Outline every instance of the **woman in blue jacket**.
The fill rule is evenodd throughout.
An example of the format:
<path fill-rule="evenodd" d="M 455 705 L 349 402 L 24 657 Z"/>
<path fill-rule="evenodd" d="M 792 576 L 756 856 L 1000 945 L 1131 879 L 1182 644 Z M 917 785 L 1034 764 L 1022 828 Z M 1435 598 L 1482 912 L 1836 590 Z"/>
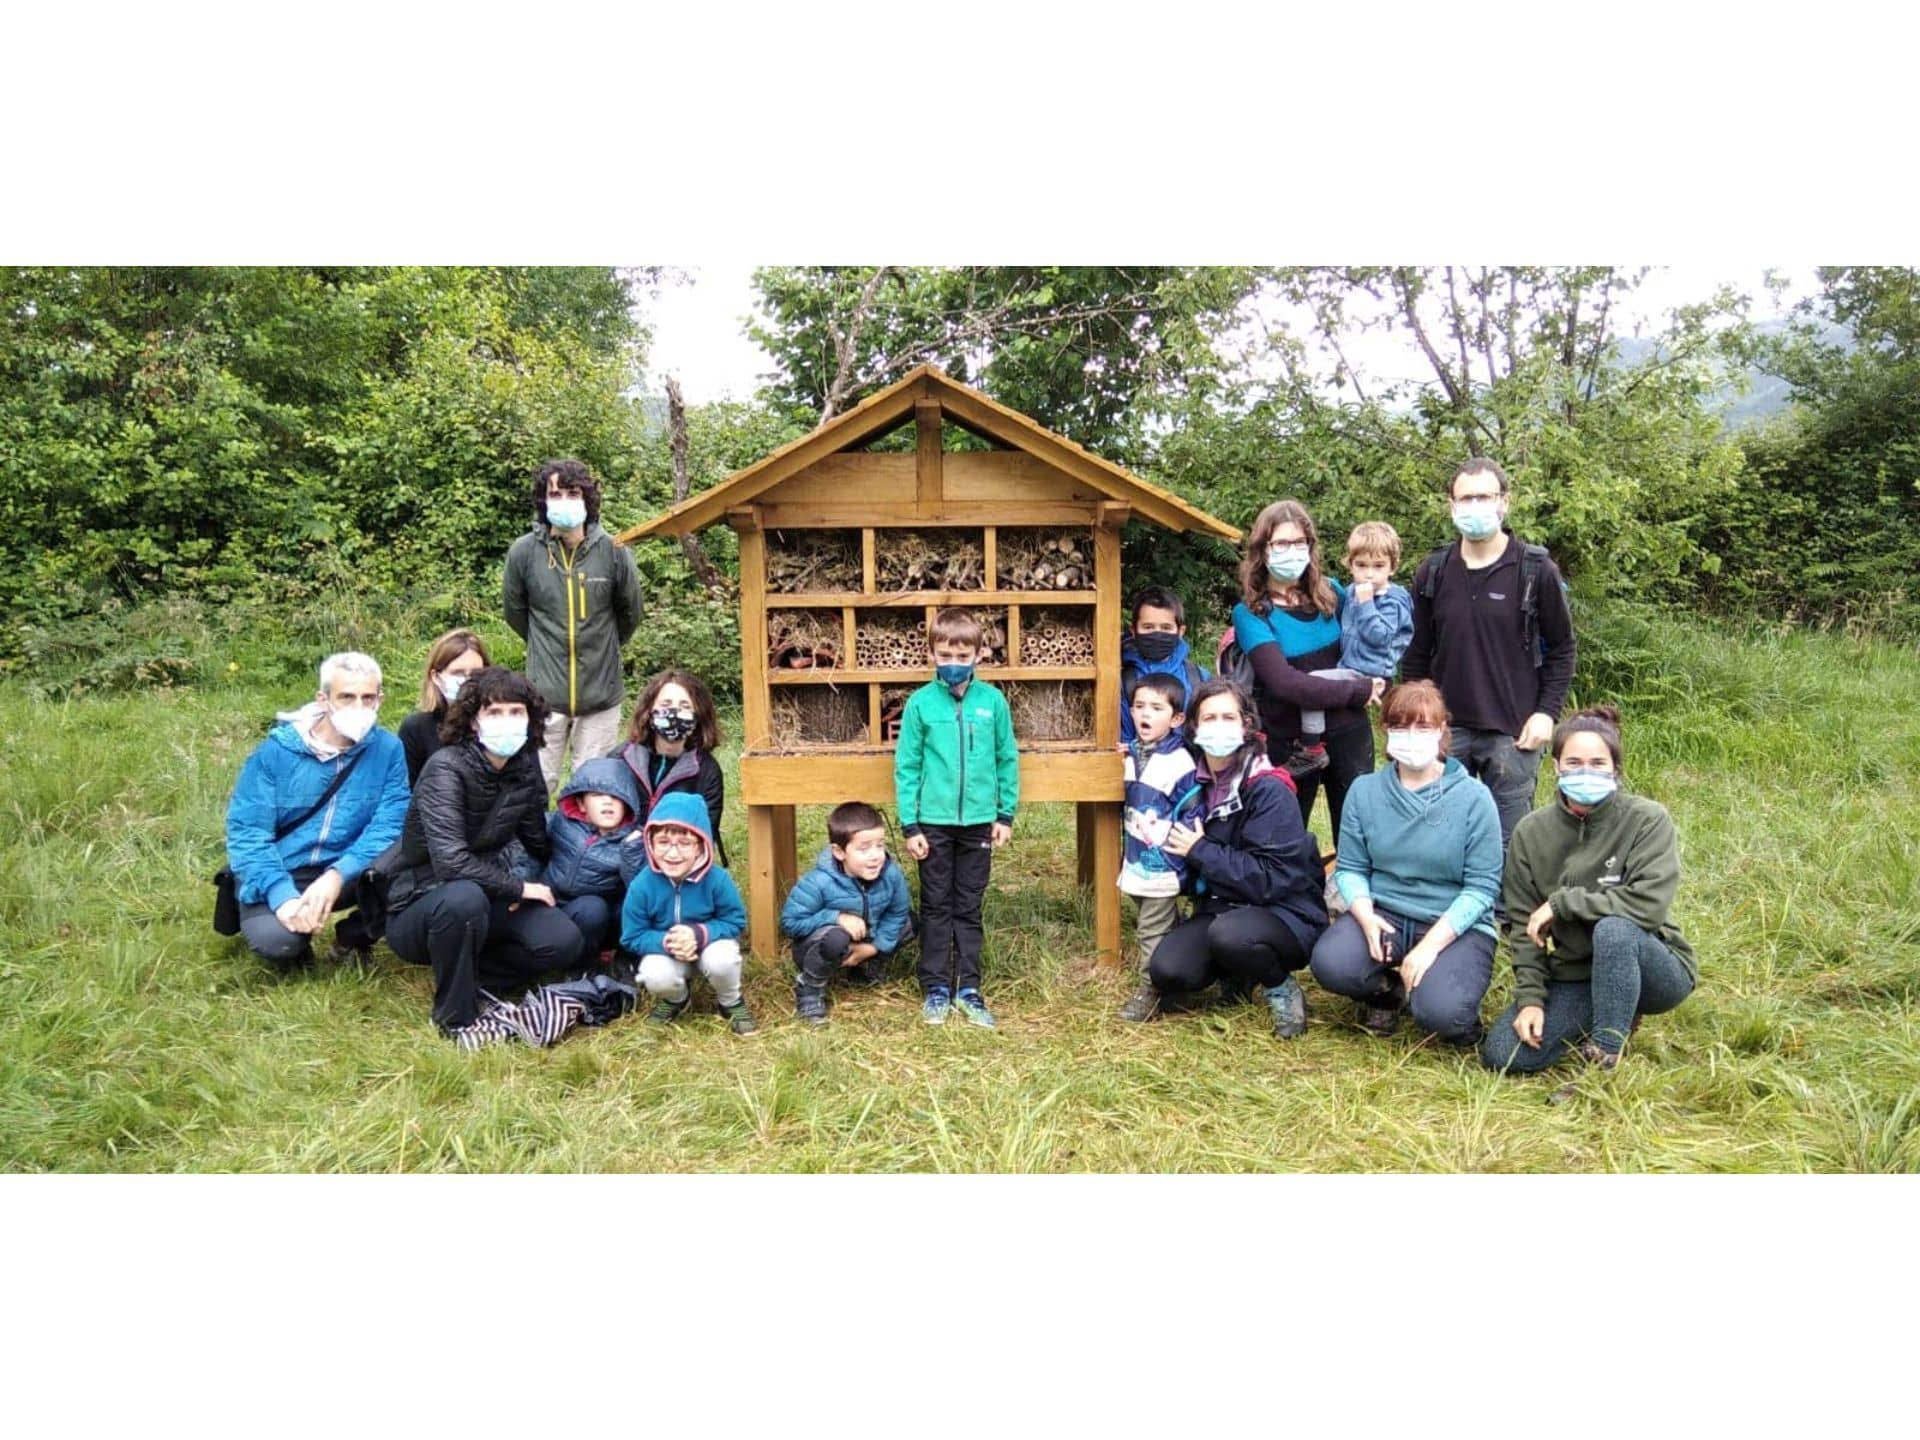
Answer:
<path fill-rule="evenodd" d="M 1406 1007 L 1421 1028 L 1454 1046 L 1473 1046 L 1483 1034 L 1478 1009 L 1490 982 L 1496 937 L 1491 918 L 1502 877 L 1502 841 L 1497 808 L 1490 791 L 1447 754 L 1450 719 L 1438 687 L 1425 680 L 1399 685 L 1387 694 L 1383 707 L 1390 764 L 1356 782 L 1349 793 L 1339 837 L 1335 883 L 1351 909 L 1315 944 L 1311 969 L 1323 988 L 1358 1001 L 1362 1026 L 1376 1034 L 1391 1035 Z"/>

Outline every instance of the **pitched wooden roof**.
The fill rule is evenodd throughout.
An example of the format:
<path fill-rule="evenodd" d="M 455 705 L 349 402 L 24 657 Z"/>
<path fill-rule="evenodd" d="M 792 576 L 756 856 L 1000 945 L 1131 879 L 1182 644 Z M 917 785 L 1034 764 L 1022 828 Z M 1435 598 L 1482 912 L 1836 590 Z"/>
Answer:
<path fill-rule="evenodd" d="M 662 534 L 690 534 L 721 521 L 729 509 L 749 502 L 827 456 L 865 444 L 912 419 L 916 402 L 927 398 L 939 402 L 945 418 L 983 437 L 1030 454 L 1108 497 L 1128 503 L 1137 515 L 1174 531 L 1197 531 L 1238 543 L 1239 530 L 1100 457 L 926 364 L 849 410 L 728 477 L 725 481 L 616 536 L 622 542 Z"/>

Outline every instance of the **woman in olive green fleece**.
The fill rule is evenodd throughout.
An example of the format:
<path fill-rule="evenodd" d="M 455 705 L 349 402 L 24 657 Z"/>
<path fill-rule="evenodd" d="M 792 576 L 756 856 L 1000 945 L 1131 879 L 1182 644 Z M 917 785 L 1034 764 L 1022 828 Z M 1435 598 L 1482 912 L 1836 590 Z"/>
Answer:
<path fill-rule="evenodd" d="M 1555 729 L 1552 744 L 1560 794 L 1556 804 L 1523 817 L 1510 838 L 1503 889 L 1515 975 L 1514 1002 L 1488 1032 L 1481 1051 L 1484 1064 L 1499 1071 L 1541 1071 L 1575 1049 L 1585 1061 L 1612 1069 L 1639 1016 L 1672 1010 L 1691 994 L 1698 977 L 1697 960 L 1668 915 L 1680 875 L 1672 820 L 1663 805 L 1620 790 L 1621 752 L 1617 711 L 1601 705 L 1570 715 Z"/>

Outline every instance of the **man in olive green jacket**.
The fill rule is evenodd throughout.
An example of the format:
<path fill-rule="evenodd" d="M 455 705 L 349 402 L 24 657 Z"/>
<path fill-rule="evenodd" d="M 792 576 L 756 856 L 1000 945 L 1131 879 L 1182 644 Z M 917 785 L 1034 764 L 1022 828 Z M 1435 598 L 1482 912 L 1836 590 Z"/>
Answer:
<path fill-rule="evenodd" d="M 583 463 L 572 459 L 543 461 L 536 472 L 532 490 L 534 526 L 510 547 L 503 580 L 505 619 L 527 643 L 526 674 L 551 707 L 538 759 L 550 790 L 558 781 L 570 741 L 573 765 L 618 751 L 624 684 L 620 650 L 638 627 L 642 609 L 641 587 L 632 553 L 616 544 L 599 526 L 600 489 Z"/>

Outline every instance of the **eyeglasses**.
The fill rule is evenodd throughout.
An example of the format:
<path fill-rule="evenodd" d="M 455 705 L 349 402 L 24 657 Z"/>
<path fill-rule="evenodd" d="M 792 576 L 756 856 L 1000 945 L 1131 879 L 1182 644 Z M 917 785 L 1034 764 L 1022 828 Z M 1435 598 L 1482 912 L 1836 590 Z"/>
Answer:
<path fill-rule="evenodd" d="M 1459 506 L 1478 505 L 1489 505 L 1497 502 L 1500 497 L 1498 492 L 1487 492 L 1453 497 L 1452 503 Z"/>
<path fill-rule="evenodd" d="M 1269 544 L 1267 548 L 1269 554 L 1295 552 L 1304 552 L 1310 549 L 1308 542 L 1300 540 L 1298 541 L 1277 541 Z"/>
<path fill-rule="evenodd" d="M 650 838 L 650 844 L 654 849 L 664 851 L 684 851 L 697 850 L 700 846 L 701 842 L 697 836 L 657 833 Z"/>

